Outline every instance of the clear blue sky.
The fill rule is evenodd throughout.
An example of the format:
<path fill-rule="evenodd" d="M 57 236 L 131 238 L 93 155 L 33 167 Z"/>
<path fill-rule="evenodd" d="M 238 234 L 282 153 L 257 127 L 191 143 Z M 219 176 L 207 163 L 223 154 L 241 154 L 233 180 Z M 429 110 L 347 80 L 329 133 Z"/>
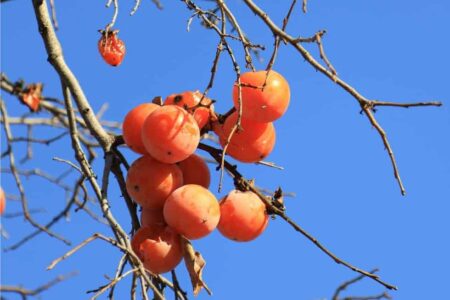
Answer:
<path fill-rule="evenodd" d="M 304 15 L 297 9 L 287 30 L 293 34 L 310 35 L 319 29 L 328 29 L 324 41 L 327 54 L 341 76 L 369 98 L 394 101 L 439 100 L 445 102 L 442 108 L 380 109 L 376 115 L 390 138 L 407 191 L 407 197 L 400 196 L 387 155 L 376 132 L 359 112 L 359 106 L 351 97 L 314 70 L 290 48 L 282 47 L 275 68 L 287 78 L 291 86 L 292 98 L 288 113 L 276 123 L 277 145 L 269 160 L 285 167 L 284 171 L 258 166 L 238 166 L 247 177 L 256 179 L 258 185 L 273 189 L 280 185 L 298 197 L 286 199 L 287 213 L 340 257 L 364 269 L 380 268 L 382 278 L 399 286 L 399 292 L 391 292 L 395 299 L 443 299 L 448 293 L 450 206 L 450 166 L 449 53 L 450 3 L 445 0 L 421 1 L 354 1 L 310 1 L 308 14 Z M 67 62 L 78 78 L 88 98 L 97 110 L 105 101 L 111 105 L 104 118 L 121 121 L 129 109 L 156 96 L 206 87 L 218 37 L 203 28 L 194 20 L 189 33 L 185 29 L 190 14 L 181 1 L 162 1 L 166 8 L 159 12 L 150 1 L 144 1 L 134 17 L 128 16 L 135 1 L 122 1 L 117 26 L 127 46 L 127 55 L 119 68 L 107 67 L 97 52 L 98 30 L 108 23 L 113 11 L 104 7 L 104 1 L 56 1 L 59 35 Z M 313 245 L 279 219 L 271 221 L 263 236 L 254 242 L 242 244 L 226 240 L 216 232 L 194 244 L 208 262 L 203 276 L 215 295 L 210 298 L 203 291 L 197 299 L 318 299 L 329 298 L 338 284 L 356 274 L 331 261 Z M 1 254 L 2 284 L 20 284 L 33 288 L 60 274 L 78 270 L 80 274 L 43 294 L 43 299 L 86 299 L 85 291 L 106 284 L 105 274 L 113 276 L 120 253 L 102 242 L 95 242 L 60 264 L 52 271 L 45 271 L 47 264 L 71 248 L 47 236 L 42 235 L 16 251 Z M 45 95 L 61 97 L 60 85 L 55 72 L 48 63 L 30 2 L 16 0 L 1 5 L 1 68 L 13 81 L 22 78 L 28 82 L 43 81 Z M 46 212 L 35 216 L 44 223 L 65 205 L 64 192 L 46 185 L 41 179 L 31 178 L 25 182 L 31 208 L 46 208 Z M 262 54 L 263 62 L 256 65 L 264 69 L 272 44 L 272 36 L 240 1 L 229 1 L 248 36 L 255 42 L 267 45 L 269 51 Z M 54 229 L 77 244 L 97 231 L 110 235 L 108 228 L 92 222 L 83 212 L 71 214 L 70 221 L 59 223 Z M 73 158 L 66 139 L 50 147 L 35 146 L 35 161 L 19 166 L 23 169 L 37 167 L 55 174 L 65 169 L 51 157 Z M 224 54 L 211 96 L 218 101 L 216 109 L 222 113 L 230 107 L 234 74 L 229 61 Z M 9 240 L 2 239 L 2 247 L 10 245 L 32 230 L 21 218 L 2 220 L 2 225 L 11 235 Z M 112 184 L 110 191 L 111 209 L 128 231 L 129 223 L 125 206 L 117 188 Z M 353 295 L 368 295 L 383 292 L 383 287 L 367 279 L 347 292 Z M 277 1 L 264 6 L 280 23 L 290 1 Z M 26 109 L 9 96 L 2 93 L 11 115 L 23 114 Z M 1 185 L 9 194 L 18 194 L 10 176 L 2 174 Z M 117 299 L 128 299 L 129 281 L 118 284 Z M 187 273 L 181 264 L 178 273 L 183 286 L 189 288 Z M 11 212 L 20 211 L 20 203 L 9 201 L 7 209 Z M 233 44 L 243 66 L 239 44 Z M 42 130 L 35 135 L 44 138 L 49 132 Z M 17 145 L 19 157 L 24 154 L 22 145 Z M 130 161 L 137 157 L 130 152 L 125 151 Z M 230 180 L 226 180 L 226 190 L 232 188 Z M 101 165 L 97 163 L 95 171 L 101 174 Z M 8 165 L 7 160 L 1 160 L 2 168 Z M 217 179 L 210 188 L 216 191 Z M 24 132 L 15 128 L 16 136 Z M 315 47 L 310 49 L 317 56 Z"/>

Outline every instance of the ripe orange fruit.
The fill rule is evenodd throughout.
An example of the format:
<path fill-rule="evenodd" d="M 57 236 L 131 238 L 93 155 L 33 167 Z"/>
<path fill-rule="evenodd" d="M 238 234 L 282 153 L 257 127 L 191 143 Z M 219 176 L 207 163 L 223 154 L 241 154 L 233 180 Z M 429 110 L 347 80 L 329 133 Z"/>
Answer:
<path fill-rule="evenodd" d="M 192 116 L 183 109 L 174 105 L 166 105 L 158 108 L 148 116 L 144 123 L 142 131 L 142 140 L 147 151 L 151 156 L 160 161 L 166 163 L 175 163 L 185 159 L 193 154 L 199 143 L 200 139 L 200 131 L 196 122 Z"/>
<path fill-rule="evenodd" d="M 3 214 L 4 211 L 6 206 L 6 199 L 5 194 L 2 188 L 0 186 L 0 215 Z"/>
<path fill-rule="evenodd" d="M 125 142 L 131 150 L 140 154 L 146 154 L 146 152 L 142 139 L 141 131 L 145 120 L 153 111 L 159 107 L 159 106 L 153 103 L 145 103 L 141 104 L 129 111 L 124 120 L 123 125 L 123 137 Z"/>
<path fill-rule="evenodd" d="M 189 184 L 181 187 L 174 191 L 167 199 L 163 211 L 165 220 L 170 227 L 180 234 L 184 235 L 187 239 L 199 239 L 211 233 L 216 227 L 219 221 L 220 215 L 220 209 L 216 197 L 208 190 L 201 186 L 193 184 Z"/>
<path fill-rule="evenodd" d="M 98 43 L 98 49 L 102 57 L 109 65 L 116 66 L 120 65 L 124 57 L 125 53 L 125 45 L 123 41 L 119 39 L 117 35 L 118 31 L 101 31 L 102 35 Z"/>
<path fill-rule="evenodd" d="M 183 185 L 183 177 L 180 168 L 176 165 L 162 163 L 147 155 L 139 158 L 131 165 L 126 178 L 126 187 L 129 194 L 135 202 L 141 205 L 142 207 L 152 209 L 162 209 L 166 199 L 174 190 Z"/>
<path fill-rule="evenodd" d="M 166 225 L 163 215 L 163 213 L 162 209 L 153 209 L 143 208 L 141 214 L 141 227 L 150 227 L 154 225 Z"/>
<path fill-rule="evenodd" d="M 204 187 L 208 190 L 210 183 L 210 172 L 208 167 L 205 161 L 199 156 L 195 154 L 193 154 L 186 159 L 178 163 L 178 167 L 179 166 L 183 174 L 183 180 L 184 184 L 196 184 Z"/>
<path fill-rule="evenodd" d="M 243 242 L 252 240 L 259 236 L 265 229 L 268 223 L 268 217 L 265 205 L 257 195 L 251 191 L 243 192 L 237 190 L 233 190 L 225 197 L 220 202 L 220 208 L 221 216 L 220 221 L 217 227 L 220 233 L 226 237 L 235 241 Z"/>
<path fill-rule="evenodd" d="M 249 163 L 257 162 L 268 156 L 272 151 L 275 144 L 276 136 L 275 129 L 273 123 L 262 123 L 241 118 L 241 130 L 235 131 L 229 144 L 227 150 L 227 154 L 239 161 Z M 218 133 L 220 144 L 224 147 L 233 127 L 235 126 L 237 119 L 237 112 L 233 112 L 226 120 L 222 127 L 218 126 L 213 127 L 216 133 Z"/>
<path fill-rule="evenodd" d="M 183 108 L 187 111 L 192 114 L 198 125 L 201 130 L 208 122 L 211 114 L 214 110 L 211 99 L 204 97 L 202 101 L 202 93 L 199 91 L 191 92 L 193 91 L 187 91 L 180 94 L 173 94 L 167 97 L 164 102 L 165 105 L 175 105 L 179 106 Z"/>
<path fill-rule="evenodd" d="M 167 226 L 155 225 L 149 227 L 141 227 L 135 234 L 132 239 L 131 244 L 133 250 L 143 263 L 146 269 L 155 274 L 159 274 L 167 272 L 175 268 L 180 262 L 182 258 L 182 249 L 180 240 L 180 236 Z"/>
<path fill-rule="evenodd" d="M 287 109 L 290 99 L 290 90 L 288 82 L 278 73 L 272 70 L 270 70 L 264 89 L 262 88 L 266 79 L 267 71 L 249 72 L 242 74 L 240 78 L 242 84 L 249 86 L 241 86 L 241 96 L 243 117 L 247 119 L 262 122 L 271 122 L 281 117 Z M 238 109 L 239 90 L 236 82 L 233 88 L 233 97 L 235 109 Z"/>

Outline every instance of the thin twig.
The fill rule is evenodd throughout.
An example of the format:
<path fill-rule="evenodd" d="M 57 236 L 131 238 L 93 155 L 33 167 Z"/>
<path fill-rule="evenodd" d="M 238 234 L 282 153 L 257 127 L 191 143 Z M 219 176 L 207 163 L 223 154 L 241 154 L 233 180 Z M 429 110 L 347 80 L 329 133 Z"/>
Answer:
<path fill-rule="evenodd" d="M 13 149 L 10 141 L 13 139 L 12 133 L 9 125 L 7 112 L 6 107 L 2 99 L 0 99 L 0 108 L 1 114 L 3 118 L 3 123 L 6 137 L 7 141 L 7 150 L 10 164 L 10 168 L 17 186 L 20 195 L 22 207 L 24 214 L 25 219 L 33 226 L 42 231 L 46 233 L 50 236 L 62 241 L 70 246 L 70 241 L 61 236 L 54 233 L 44 226 L 36 222 L 31 216 L 29 212 L 28 203 L 26 197 L 24 188 L 16 167 L 15 163 L 15 159 Z"/>
<path fill-rule="evenodd" d="M 268 14 L 264 11 L 251 0 L 244 0 L 249 9 L 259 17 L 273 33 L 273 34 L 278 36 L 290 44 L 311 66 L 334 82 L 356 99 L 362 108 L 372 125 L 376 124 L 379 127 L 376 127 L 379 134 L 382 139 L 385 146 L 388 145 L 386 135 L 384 134 L 382 129 L 376 121 L 369 108 L 372 104 L 369 100 L 362 95 L 354 88 L 346 82 L 341 79 L 329 69 L 320 64 L 301 44 L 298 39 L 294 38 L 279 27 L 272 21 Z M 399 175 L 392 150 L 389 145 L 388 150 L 389 155 L 396 179 L 400 188 L 401 193 L 404 195 L 405 191 L 404 187 Z M 439 106 L 439 103 L 435 103 L 434 106 Z M 416 106 L 422 106 L 421 104 Z"/>
<path fill-rule="evenodd" d="M 117 0 L 108 1 L 106 7 L 109 7 L 112 1 L 114 5 L 114 11 L 112 19 L 107 25 L 105 28 L 106 35 L 111 30 L 115 23 L 117 19 L 119 11 L 119 5 L 118 0 Z"/>
<path fill-rule="evenodd" d="M 52 19 L 53 25 L 56 31 L 57 30 L 59 29 L 59 26 L 57 20 L 56 13 L 55 0 L 50 0 L 50 4 L 52 15 Z"/>
<path fill-rule="evenodd" d="M 331 299 L 334 300 L 338 300 L 341 292 L 345 290 L 351 285 L 365 278 L 365 276 L 363 275 L 361 275 L 354 278 L 344 282 L 336 288 L 336 289 Z M 379 271 L 378 269 L 373 269 L 373 270 L 369 272 L 373 274 Z"/>
<path fill-rule="evenodd" d="M 136 269 L 132 269 L 119 276 L 114 278 L 111 282 L 106 285 L 102 287 L 98 290 L 94 291 L 89 291 L 86 293 L 92 292 L 96 292 L 96 294 L 92 297 L 89 299 L 94 300 L 96 299 L 107 290 L 110 288 L 114 287 L 118 282 L 127 276 L 138 271 L 137 267 Z"/>
<path fill-rule="evenodd" d="M 200 143 L 198 148 L 207 152 L 219 163 L 224 162 L 224 167 L 227 169 L 234 179 L 235 185 L 242 190 L 249 190 L 256 194 L 266 205 L 269 213 L 276 214 L 284 220 L 294 229 L 304 236 L 323 252 L 337 263 L 342 265 L 381 284 L 389 289 L 397 290 L 397 287 L 382 280 L 376 275 L 362 269 L 356 267 L 338 257 L 324 246 L 315 238 L 286 215 L 284 210 L 277 202 L 273 201 L 264 195 L 254 186 L 253 182 L 247 181 L 239 171 L 238 173 L 236 166 L 232 165 L 223 158 L 221 150 L 205 144 Z"/>
<path fill-rule="evenodd" d="M 1 285 L 0 288 L 0 292 L 5 293 L 15 293 L 21 295 L 22 299 L 26 299 L 28 295 L 29 296 L 36 296 L 49 289 L 55 285 L 61 282 L 71 278 L 77 275 L 79 273 L 77 272 L 71 272 L 71 273 L 64 275 L 60 275 L 52 280 L 32 290 L 24 288 L 20 286 L 15 286 Z"/>

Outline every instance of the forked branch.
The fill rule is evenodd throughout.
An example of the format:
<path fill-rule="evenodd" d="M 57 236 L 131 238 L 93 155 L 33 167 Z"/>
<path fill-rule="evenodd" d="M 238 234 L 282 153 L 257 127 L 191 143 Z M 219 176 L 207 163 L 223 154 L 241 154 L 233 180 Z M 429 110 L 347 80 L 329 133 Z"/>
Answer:
<path fill-rule="evenodd" d="M 321 57 L 325 61 L 327 68 L 321 64 L 302 46 L 301 42 L 305 40 L 295 38 L 274 23 L 267 13 L 258 6 L 251 0 L 244 0 L 249 9 L 258 17 L 262 20 L 271 31 L 276 36 L 290 44 L 312 67 L 323 74 L 337 84 L 357 100 L 366 116 L 367 116 L 370 122 L 377 130 L 388 152 L 394 172 L 397 181 L 402 195 L 407 194 L 399 174 L 394 154 L 388 142 L 387 137 L 382 128 L 378 123 L 369 108 L 373 108 L 375 106 L 386 106 L 407 107 L 430 106 L 440 106 L 441 102 L 430 102 L 404 103 L 385 102 L 370 100 L 362 95 L 352 86 L 337 76 L 337 73 L 332 66 L 328 59 L 325 55 L 321 41 L 321 35 L 315 35 L 314 40 L 318 43 Z"/>

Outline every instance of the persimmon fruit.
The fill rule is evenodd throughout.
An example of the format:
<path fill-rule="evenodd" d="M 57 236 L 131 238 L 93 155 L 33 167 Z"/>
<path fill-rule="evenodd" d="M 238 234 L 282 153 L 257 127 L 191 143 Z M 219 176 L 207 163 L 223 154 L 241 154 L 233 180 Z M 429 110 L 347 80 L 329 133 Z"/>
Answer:
<path fill-rule="evenodd" d="M 192 116 L 181 107 L 173 105 L 166 105 L 158 108 L 147 117 L 142 128 L 142 139 L 147 152 L 153 157 L 158 160 L 165 163 L 175 163 L 184 160 L 193 154 L 199 143 L 200 139 L 200 131 L 196 122 Z"/>
<path fill-rule="evenodd" d="M 131 150 L 140 154 L 146 154 L 146 152 L 142 139 L 141 131 L 146 118 L 156 109 L 160 106 L 153 103 L 143 103 L 129 111 L 125 117 L 123 124 L 123 137 L 125 142 Z"/>
<path fill-rule="evenodd" d="M 165 220 L 169 226 L 182 235 L 189 239 L 199 239 L 211 233 L 216 227 L 220 218 L 220 208 L 217 199 L 210 191 L 199 185 L 189 184 L 176 189 L 167 199 L 165 203 L 163 212 Z"/>
<path fill-rule="evenodd" d="M 232 240 L 241 242 L 250 241 L 256 238 L 264 231 L 267 226 L 269 217 L 266 211 L 266 206 L 256 194 L 250 191 L 244 192 L 233 190 L 220 201 L 220 211 L 221 215 L 219 223 L 217 227 L 220 233 L 224 236 Z"/>
<path fill-rule="evenodd" d="M 234 132 L 227 149 L 227 154 L 239 161 L 249 163 L 257 162 L 263 159 L 269 155 L 273 149 L 276 139 L 275 129 L 273 123 L 263 123 L 241 118 L 240 128 Z M 226 120 L 222 127 L 219 125 L 213 127 L 218 134 L 220 143 L 224 148 L 231 132 L 237 121 L 238 114 L 234 111 Z"/>
<path fill-rule="evenodd" d="M 143 263 L 146 269 L 155 274 L 159 274 L 167 272 L 175 268 L 180 262 L 182 258 L 182 249 L 179 235 L 170 228 L 166 226 L 156 225 L 145 227 L 141 227 L 134 235 L 131 241 L 132 249 Z"/>
<path fill-rule="evenodd" d="M 135 202 L 145 208 L 154 209 L 162 209 L 166 198 L 176 189 L 183 185 L 183 176 L 179 167 L 174 164 L 165 164 L 160 162 L 148 155 L 145 155 L 134 161 L 127 173 L 126 182 L 126 187 L 129 194 Z"/>
<path fill-rule="evenodd" d="M 199 156 L 195 154 L 193 154 L 186 159 L 178 163 L 178 167 L 179 166 L 183 174 L 183 178 L 184 184 L 196 184 L 202 186 L 208 190 L 210 183 L 210 172 L 208 167 L 205 161 Z"/>
<path fill-rule="evenodd" d="M 98 49 L 100 54 L 106 63 L 112 66 L 116 66 L 120 65 L 124 57 L 126 50 L 124 42 L 117 36 L 118 30 L 114 31 L 101 31 L 102 35 L 98 42 Z"/>
<path fill-rule="evenodd" d="M 4 211 L 6 206 L 6 199 L 5 194 L 2 188 L 0 186 L 0 215 L 3 214 Z"/>
<path fill-rule="evenodd" d="M 271 70 L 267 76 L 267 71 L 248 72 L 240 75 L 241 87 L 242 116 L 247 119 L 260 122 L 272 122 L 281 117 L 286 111 L 290 101 L 290 90 L 289 85 L 283 76 L 276 72 Z M 233 88 L 233 99 L 235 108 L 239 109 L 239 90 L 238 85 L 236 82 Z"/>
<path fill-rule="evenodd" d="M 214 107 L 212 103 L 212 100 L 206 97 L 202 97 L 202 93 L 198 91 L 188 91 L 178 94 L 173 94 L 167 97 L 164 102 L 165 105 L 175 105 L 179 106 L 183 108 L 187 111 L 192 114 L 198 125 L 201 130 L 209 121 L 211 116 L 214 111 Z"/>
<path fill-rule="evenodd" d="M 150 227 L 154 225 L 166 225 L 166 223 L 163 216 L 163 213 L 162 209 L 153 209 L 143 208 L 141 212 L 141 220 L 140 218 L 141 223 L 141 227 Z"/>

